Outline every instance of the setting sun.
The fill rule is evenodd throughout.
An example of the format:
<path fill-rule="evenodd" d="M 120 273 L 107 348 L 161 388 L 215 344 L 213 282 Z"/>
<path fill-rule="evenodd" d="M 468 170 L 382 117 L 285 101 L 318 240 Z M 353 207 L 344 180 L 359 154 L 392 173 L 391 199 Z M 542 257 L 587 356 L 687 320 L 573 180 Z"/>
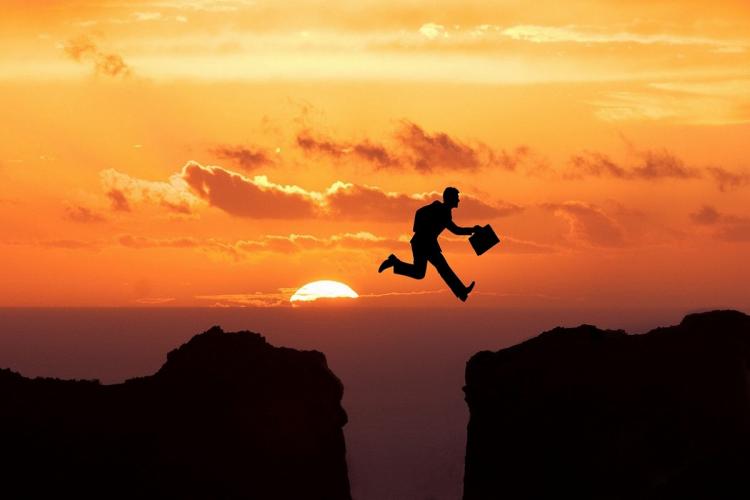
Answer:
<path fill-rule="evenodd" d="M 345 284 L 336 281 L 328 280 L 322 280 L 309 283 L 301 287 L 294 293 L 290 299 L 291 303 L 299 301 L 304 302 L 314 301 L 321 298 L 358 298 L 359 296 L 352 288 Z"/>

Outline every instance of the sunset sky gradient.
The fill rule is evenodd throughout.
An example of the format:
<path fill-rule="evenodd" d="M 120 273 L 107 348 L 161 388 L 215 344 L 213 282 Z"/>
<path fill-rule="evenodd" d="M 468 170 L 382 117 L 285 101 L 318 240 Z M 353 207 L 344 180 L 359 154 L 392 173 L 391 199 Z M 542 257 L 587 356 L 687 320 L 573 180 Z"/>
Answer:
<path fill-rule="evenodd" d="M 4 125 L 0 140 L 0 306 L 241 306 L 288 307 L 290 294 L 307 282 L 328 279 L 348 284 L 359 294 L 358 306 L 580 306 L 748 307 L 750 236 L 750 12 L 746 0 L 628 1 L 514 1 L 382 2 L 201 0 L 11 2 L 0 17 L 0 103 Z M 504 243 L 478 258 L 463 237 L 444 236 L 441 243 L 447 258 L 465 282 L 477 281 L 476 291 L 465 305 L 453 298 L 433 269 L 422 282 L 376 271 L 381 260 L 391 252 L 407 258 L 413 213 L 449 184 L 461 189 L 462 201 L 453 218 L 461 226 L 491 223 Z"/>

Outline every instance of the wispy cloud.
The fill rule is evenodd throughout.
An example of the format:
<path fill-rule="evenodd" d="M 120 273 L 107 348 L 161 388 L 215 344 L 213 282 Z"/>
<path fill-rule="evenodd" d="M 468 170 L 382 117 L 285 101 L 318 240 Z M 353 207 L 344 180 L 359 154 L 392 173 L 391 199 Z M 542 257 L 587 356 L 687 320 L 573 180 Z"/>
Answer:
<path fill-rule="evenodd" d="M 433 290 L 429 290 L 397 292 L 372 293 L 360 294 L 359 295 L 360 298 L 380 298 L 398 296 L 412 296 L 435 295 L 447 293 L 447 289 L 437 289 Z"/>
<path fill-rule="evenodd" d="M 32 243 L 38 246 L 57 249 L 78 250 L 97 250 L 101 248 L 101 242 L 71 239 L 52 239 L 50 240 L 44 240 Z"/>
<path fill-rule="evenodd" d="M 712 225 L 716 224 L 722 220 L 722 216 L 715 208 L 711 206 L 705 205 L 698 212 L 690 213 L 690 220 L 696 224 L 703 225 Z"/>
<path fill-rule="evenodd" d="M 444 26 L 440 24 L 430 22 L 424 24 L 420 27 L 419 32 L 427 38 L 433 40 L 442 36 L 443 37 L 447 36 L 446 30 Z"/>
<path fill-rule="evenodd" d="M 201 238 L 191 237 L 163 238 L 125 234 L 117 237 L 117 244 L 135 250 L 141 250 L 165 248 L 191 250 L 212 254 L 225 255 L 237 260 L 262 254 L 281 254 L 290 255 L 308 252 L 368 252 L 381 253 L 385 250 L 407 247 L 410 234 L 397 237 L 388 237 L 376 235 L 368 231 L 353 232 L 337 233 L 326 236 L 307 234 L 266 235 L 253 239 L 227 240 L 215 238 Z M 558 247 L 503 235 L 502 240 L 502 253 L 519 254 L 554 253 L 561 251 Z M 441 245 L 450 252 L 471 253 L 471 248 L 466 239 L 448 236 L 441 238 Z"/>
<path fill-rule="evenodd" d="M 246 239 L 231 241 L 214 238 L 181 237 L 177 238 L 159 238 L 143 236 L 122 235 L 117 238 L 118 244 L 133 249 L 167 248 L 196 250 L 209 253 L 225 254 L 237 259 L 262 253 L 270 253 L 291 254 L 303 252 L 326 251 L 336 250 L 343 251 L 360 251 L 374 249 L 392 248 L 400 243 L 398 239 L 389 238 L 378 236 L 366 231 L 362 231 L 355 233 L 339 233 L 328 236 L 319 236 L 308 234 L 266 235 L 256 239 Z"/>
<path fill-rule="evenodd" d="M 560 203 L 548 203 L 541 205 L 568 223 L 567 239 L 572 243 L 598 247 L 621 247 L 626 245 L 625 231 L 621 225 L 601 208 L 593 204 L 581 201 L 567 201 Z"/>
<path fill-rule="evenodd" d="M 141 297 L 143 298 L 134 299 L 136 303 L 147 305 L 161 305 L 175 301 L 176 299 L 172 297 Z"/>
<path fill-rule="evenodd" d="M 667 45 L 683 45 L 704 46 L 722 48 L 747 48 L 750 44 L 749 40 L 727 40 L 707 37 L 689 36 L 667 33 L 659 33 L 651 34 L 622 31 L 618 32 L 599 30 L 573 25 L 561 26 L 517 25 L 507 28 L 494 30 L 489 27 L 485 27 L 484 32 L 498 31 L 503 35 L 509 38 L 537 43 L 571 43 L 594 44 L 626 43 L 648 45 L 662 44 Z"/>
<path fill-rule="evenodd" d="M 429 132 L 422 127 L 408 120 L 402 120 L 399 126 L 392 135 L 388 143 L 371 139 L 355 141 L 338 140 L 326 137 L 308 128 L 298 134 L 296 140 L 297 145 L 304 153 L 325 156 L 339 160 L 358 161 L 371 165 L 378 169 L 395 168 L 410 169 L 423 174 L 427 174 L 444 171 L 475 171 L 481 168 L 501 168 L 507 170 L 514 170 L 532 161 L 532 154 L 529 147 L 522 145 L 509 150 L 495 150 L 480 142 L 471 143 L 459 139 L 445 132 Z"/>
<path fill-rule="evenodd" d="M 71 205 L 65 207 L 65 218 L 71 221 L 86 224 L 103 222 L 106 220 L 103 216 L 91 209 L 80 205 Z"/>
<path fill-rule="evenodd" d="M 262 308 L 273 307 L 295 307 L 295 304 L 290 302 L 291 296 L 295 293 L 296 289 L 292 288 L 281 288 L 276 292 L 258 292 L 208 295 L 197 295 L 195 299 L 212 302 L 211 307 L 258 307 Z M 439 295 L 447 293 L 445 289 L 437 289 L 433 290 L 423 290 L 396 292 L 374 293 L 360 293 L 358 300 L 375 300 L 393 297 L 401 297 Z"/>
<path fill-rule="evenodd" d="M 194 0 L 172 1 L 167 0 L 163 1 L 156 0 L 145 4 L 152 8 L 156 8 L 184 10 L 194 11 L 234 13 L 240 10 L 258 5 L 256 0 Z"/>
<path fill-rule="evenodd" d="M 733 172 L 721 167 L 708 167 L 707 170 L 715 181 L 720 191 L 724 192 L 744 187 L 750 185 L 750 171 Z"/>
<path fill-rule="evenodd" d="M 211 152 L 221 159 L 227 159 L 232 161 L 246 171 L 251 171 L 273 164 L 274 162 L 273 156 L 266 150 L 262 148 L 251 148 L 247 146 L 236 145 L 236 146 L 223 145 L 212 148 Z"/>
<path fill-rule="evenodd" d="M 408 150 L 412 157 L 411 162 L 418 172 L 429 172 L 443 168 L 454 170 L 476 170 L 482 162 L 480 157 L 486 148 L 482 145 L 473 148 L 458 141 L 447 134 L 441 132 L 430 134 L 416 124 L 409 122 L 404 122 L 403 126 L 396 136 L 399 142 Z"/>
<path fill-rule="evenodd" d="M 162 19 L 163 15 L 159 12 L 136 12 L 131 16 L 137 21 L 154 21 Z"/>
<path fill-rule="evenodd" d="M 132 74 L 132 70 L 125 62 L 119 54 L 104 52 L 98 47 L 90 37 L 84 36 L 80 36 L 69 40 L 63 45 L 64 52 L 71 58 L 78 62 L 91 64 L 96 74 L 99 74 L 112 77 L 125 77 Z"/>
<path fill-rule="evenodd" d="M 571 158 L 569 167 L 565 173 L 567 178 L 581 178 L 590 176 L 599 177 L 609 177 L 632 180 L 685 179 L 692 179 L 702 177 L 699 169 L 687 166 L 679 157 L 666 150 L 649 150 L 641 151 L 631 147 L 629 155 L 633 160 L 631 164 L 617 162 L 605 154 L 598 152 L 585 152 L 575 155 Z"/>
<path fill-rule="evenodd" d="M 162 248 L 185 249 L 191 249 L 203 251 L 211 253 L 218 253 L 227 254 L 236 258 L 240 258 L 240 251 L 235 244 L 212 238 L 205 238 L 203 239 L 191 237 L 171 238 L 158 238 L 142 236 L 122 235 L 117 238 L 117 242 L 122 246 L 133 249 L 145 249 Z"/>
<path fill-rule="evenodd" d="M 346 158 L 351 158 L 371 164 L 378 168 L 402 167 L 401 160 L 390 152 L 384 145 L 365 140 L 351 143 L 339 142 L 316 135 L 309 129 L 301 132 L 297 135 L 296 144 L 303 152 L 310 154 L 318 154 L 337 159 Z"/>
<path fill-rule="evenodd" d="M 526 240 L 503 234 L 501 237 L 501 252 L 504 254 L 547 254 L 560 252 L 562 248 L 558 246 Z M 474 252 L 465 238 L 460 238 L 447 236 L 441 238 L 441 247 L 447 250 L 459 252 Z"/>
<path fill-rule="evenodd" d="M 592 177 L 611 178 L 627 180 L 685 180 L 709 178 L 713 180 L 716 186 L 720 191 L 725 192 L 741 188 L 750 185 L 750 173 L 746 170 L 734 171 L 721 167 L 712 166 L 706 167 L 691 166 L 675 154 L 665 149 L 649 149 L 643 150 L 636 147 L 627 139 L 623 138 L 627 148 L 627 159 L 619 161 L 604 153 L 593 151 L 585 151 L 572 155 L 567 166 L 563 173 L 563 177 L 567 179 L 580 179 Z"/>
<path fill-rule="evenodd" d="M 619 91 L 607 91 L 600 97 L 589 102 L 596 108 L 595 114 L 602 120 L 611 122 L 624 121 L 668 121 L 698 125 L 730 125 L 750 122 L 750 80 L 742 79 L 723 80 L 660 82 L 650 83 L 635 90 Z"/>
<path fill-rule="evenodd" d="M 277 292 L 259 292 L 228 294 L 202 295 L 195 296 L 195 299 L 212 302 L 211 307 L 293 307 L 290 301 L 291 293 L 285 289 L 281 289 Z"/>
<path fill-rule="evenodd" d="M 704 205 L 700 210 L 689 215 L 691 221 L 698 225 L 712 228 L 714 237 L 727 242 L 744 243 L 750 242 L 750 217 L 733 215 L 721 212 L 711 205 Z"/>

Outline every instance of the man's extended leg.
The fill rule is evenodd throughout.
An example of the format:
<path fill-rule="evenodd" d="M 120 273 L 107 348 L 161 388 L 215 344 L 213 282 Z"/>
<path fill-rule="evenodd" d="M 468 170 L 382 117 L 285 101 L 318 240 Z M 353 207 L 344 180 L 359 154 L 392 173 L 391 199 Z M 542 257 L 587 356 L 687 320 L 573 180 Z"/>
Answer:
<path fill-rule="evenodd" d="M 441 252 L 435 252 L 428 257 L 429 261 L 434 265 L 439 274 L 457 297 L 462 300 L 466 300 L 467 295 L 471 288 L 473 288 L 473 283 L 468 289 L 454 272 L 449 265 Z"/>
<path fill-rule="evenodd" d="M 424 253 L 420 252 L 412 244 L 413 264 L 406 263 L 395 257 L 394 258 L 393 266 L 394 274 L 404 275 L 416 279 L 421 279 L 425 277 L 428 258 Z"/>

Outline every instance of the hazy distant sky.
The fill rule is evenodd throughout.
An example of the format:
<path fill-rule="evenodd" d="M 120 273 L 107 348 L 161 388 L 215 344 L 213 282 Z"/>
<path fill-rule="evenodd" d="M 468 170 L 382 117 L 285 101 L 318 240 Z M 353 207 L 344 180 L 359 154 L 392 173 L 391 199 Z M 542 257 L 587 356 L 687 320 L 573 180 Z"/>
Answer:
<path fill-rule="evenodd" d="M 414 209 L 448 185 L 458 186 L 464 199 L 453 217 L 461 225 L 492 223 L 504 242 L 485 256 L 475 257 L 464 240 L 447 241 L 442 248 L 463 279 L 478 281 L 468 305 L 593 306 L 745 306 L 750 273 L 750 166 L 747 143 L 750 132 L 750 12 L 745 1 L 457 1 L 299 2 L 178 0 L 19 2 L 4 2 L 0 25 L 0 105 L 4 124 L 0 139 L 0 306 L 35 305 L 281 305 L 297 287 L 315 279 L 339 279 L 364 296 L 360 304 L 459 305 L 433 271 L 421 282 L 374 271 L 391 250 L 406 258 Z"/>

